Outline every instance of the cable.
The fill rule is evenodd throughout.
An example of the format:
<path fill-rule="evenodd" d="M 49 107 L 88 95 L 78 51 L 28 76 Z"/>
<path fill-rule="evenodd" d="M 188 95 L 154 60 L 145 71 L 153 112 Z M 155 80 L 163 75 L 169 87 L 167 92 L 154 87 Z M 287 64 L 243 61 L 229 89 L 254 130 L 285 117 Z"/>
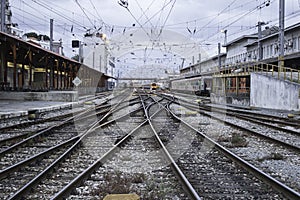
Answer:
<path fill-rule="evenodd" d="M 135 1 L 142 12 L 141 16 L 138 18 L 138 22 L 144 15 L 146 18 L 146 20 L 150 20 L 149 19 L 147 15 L 146 14 L 146 13 L 142 8 L 138 2 L 137 0 L 135 0 Z M 154 27 L 152 23 L 150 22 L 152 21 L 149 21 L 152 28 L 153 27 Z M 153 2 L 156 0 L 152 1 Z"/>
<path fill-rule="evenodd" d="M 163 28 L 164 28 L 167 21 L 173 9 L 176 2 L 176 0 L 174 0 L 174 3 L 172 5 L 171 9 L 170 9 L 168 14 L 161 28 L 159 35 L 158 34 L 157 39 L 159 38 L 162 33 Z"/>
<path fill-rule="evenodd" d="M 201 31 L 206 27 L 219 16 L 224 12 L 228 9 L 226 8 L 228 8 L 236 2 L 238 0 L 233 0 L 230 4 L 221 11 L 212 19 L 206 24 L 200 28 L 201 29 L 196 32 L 197 33 Z"/>
<path fill-rule="evenodd" d="M 89 0 L 90 4 L 94 7 L 93 8 L 96 12 L 96 13 L 102 22 L 104 23 L 103 19 L 100 15 L 98 11 L 95 6 L 91 0 Z"/>
<path fill-rule="evenodd" d="M 87 15 L 85 11 L 78 1 L 79 0 L 74 0 L 80 8 L 85 15 L 88 19 L 91 24 L 92 25 L 93 25 L 95 29 L 97 29 L 95 25 L 91 20 L 88 15 Z"/>

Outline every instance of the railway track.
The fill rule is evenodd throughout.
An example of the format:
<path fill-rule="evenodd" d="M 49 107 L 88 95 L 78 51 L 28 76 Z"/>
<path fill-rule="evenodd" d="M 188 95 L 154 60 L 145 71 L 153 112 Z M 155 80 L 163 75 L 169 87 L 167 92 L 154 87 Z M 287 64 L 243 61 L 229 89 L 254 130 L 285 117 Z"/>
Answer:
<path fill-rule="evenodd" d="M 121 96 L 110 101 L 111 105 L 108 110 L 96 116 L 96 120 L 91 121 L 88 128 L 85 123 L 79 126 L 83 129 L 79 134 L 44 151 L 40 157 L 36 153 L 30 161 L 20 159 L 19 166 L 12 165 L 4 168 L 12 171 L 0 171 L 1 191 L 5 191 L 4 197 L 10 199 L 100 199 L 109 193 L 138 193 L 142 199 L 211 199 L 225 198 L 229 199 L 242 198 L 250 199 L 263 198 L 283 199 L 287 198 L 294 199 L 300 197 L 296 191 L 250 164 L 246 157 L 236 155 L 231 147 L 224 148 L 221 144 L 226 145 L 223 141 L 214 142 L 210 137 L 210 133 L 204 133 L 204 129 L 198 129 L 212 123 L 206 121 L 190 110 L 186 115 L 182 113 L 182 106 L 174 103 L 175 98 L 156 95 L 142 94 L 138 96 L 132 96 L 132 92 L 128 91 Z M 94 114 L 80 115 L 73 120 L 85 121 Z M 15 185 L 13 189 L 7 188 L 3 185 Z M 8 179 L 6 174 L 11 174 L 15 179 Z M 16 180 L 20 175 L 25 178 Z M 215 120 L 216 124 L 222 125 Z"/>
<path fill-rule="evenodd" d="M 261 123 L 257 124 L 253 124 L 253 122 L 243 121 L 243 119 L 232 118 L 231 115 L 227 116 L 226 113 L 221 114 L 215 110 L 203 111 L 201 107 L 195 106 L 180 102 L 175 110 L 179 110 L 183 107 L 190 109 L 183 112 L 187 112 L 195 114 L 198 113 L 199 117 L 191 117 L 188 121 L 200 131 L 208 135 L 216 141 L 217 141 L 241 157 L 285 184 L 299 192 L 300 190 L 299 179 L 294 174 L 300 173 L 299 168 L 299 137 L 293 132 L 289 134 L 289 129 L 284 133 L 279 134 L 277 129 L 273 130 L 269 127 L 267 128 L 262 126 Z M 291 144 L 289 141 L 292 134 L 294 140 Z M 203 121 L 203 123 L 194 123 L 199 121 Z"/>
<path fill-rule="evenodd" d="M 178 99 L 178 103 L 202 114 L 211 117 L 220 121 L 223 123 L 231 125 L 248 132 L 255 134 L 272 141 L 285 146 L 299 152 L 300 148 L 300 134 L 299 123 L 296 123 L 296 120 L 292 120 L 292 122 L 287 122 L 288 119 L 275 116 L 266 115 L 262 114 L 258 114 L 250 112 L 238 110 L 235 113 L 235 110 L 228 110 L 228 111 L 221 109 L 219 111 L 218 107 L 214 107 L 202 105 L 198 105 L 189 101 L 185 99 Z M 273 119 L 275 123 L 271 123 Z"/>
<path fill-rule="evenodd" d="M 170 167 L 161 167 L 169 164 L 161 151 L 161 147 L 154 136 L 155 132 L 152 133 L 150 125 L 146 125 L 147 120 L 145 120 L 143 114 L 138 113 L 129 121 L 133 120 L 135 124 L 131 129 L 128 134 L 113 147 L 100 159 L 80 176 L 66 187 L 64 191 L 56 195 L 55 199 L 59 199 L 70 193 L 74 186 L 80 183 L 86 177 L 91 177 L 86 180 L 82 186 L 76 188 L 76 192 L 71 195 L 68 199 L 90 199 L 95 198 L 95 193 L 98 197 L 103 198 L 105 194 L 109 193 L 136 192 L 140 194 L 142 199 L 174 199 L 178 198 L 183 199 L 188 199 L 183 189 L 180 189 L 180 185 L 174 175 Z M 148 110 L 153 103 L 150 98 L 150 103 L 148 106 L 143 103 L 143 109 Z M 107 184 L 120 183 L 125 183 L 118 187 L 109 185 Z M 146 110 L 145 114 L 149 120 L 148 112 Z M 157 114 L 160 111 L 155 111 L 152 116 Z M 100 180 L 100 184 L 96 182 Z M 144 100 L 149 98 L 145 97 Z"/>
<path fill-rule="evenodd" d="M 85 132 L 90 127 L 85 125 L 90 123 L 93 124 L 96 117 L 95 116 L 103 115 L 108 112 L 106 105 L 101 107 L 96 105 L 96 109 L 88 109 L 54 126 L 48 128 L 1 151 L 1 169 L 0 173 L 1 181 L 1 190 L 3 190 L 2 195 L 6 195 L 11 194 L 19 189 L 28 182 L 43 169 L 44 169 L 59 157 L 72 145 L 79 140 L 79 136 Z M 23 181 L 15 181 L 21 178 L 20 176 L 25 177 Z M 101 108 L 105 108 L 103 111 L 97 111 Z M 83 120 L 84 124 L 80 124 L 81 120 Z M 35 173 L 32 172 L 33 168 Z M 11 176 L 15 176 L 12 179 Z"/>

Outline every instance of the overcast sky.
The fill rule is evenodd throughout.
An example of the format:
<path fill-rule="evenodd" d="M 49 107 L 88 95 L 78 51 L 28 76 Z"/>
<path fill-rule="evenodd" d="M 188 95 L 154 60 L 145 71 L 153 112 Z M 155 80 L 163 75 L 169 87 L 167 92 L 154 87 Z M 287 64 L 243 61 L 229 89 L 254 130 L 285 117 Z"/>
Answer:
<path fill-rule="evenodd" d="M 216 53 L 217 49 L 217 42 L 224 42 L 224 34 L 220 32 L 223 28 L 227 30 L 229 41 L 241 35 L 253 33 L 257 31 L 256 25 L 258 21 L 264 21 L 269 23 L 267 26 L 278 25 L 278 10 L 279 0 L 270 0 L 269 7 L 266 0 L 128 0 L 128 9 L 121 6 L 117 0 L 10 0 L 13 14 L 13 22 L 19 24 L 19 28 L 27 32 L 34 31 L 41 34 L 45 34 L 49 35 L 49 22 L 52 17 L 54 20 L 54 36 L 56 40 L 63 39 L 64 49 L 69 57 L 72 51 L 71 44 L 72 39 L 81 39 L 88 29 L 95 30 L 95 28 L 106 34 L 110 38 L 118 38 L 118 36 L 136 29 L 140 30 L 149 35 L 153 31 L 160 37 L 159 30 L 170 30 L 181 34 L 197 44 L 201 45 L 205 49 L 213 49 Z M 285 11 L 287 17 L 286 26 L 300 21 L 300 5 L 299 0 L 286 0 L 286 7 Z M 150 40 L 146 36 L 145 40 Z"/>

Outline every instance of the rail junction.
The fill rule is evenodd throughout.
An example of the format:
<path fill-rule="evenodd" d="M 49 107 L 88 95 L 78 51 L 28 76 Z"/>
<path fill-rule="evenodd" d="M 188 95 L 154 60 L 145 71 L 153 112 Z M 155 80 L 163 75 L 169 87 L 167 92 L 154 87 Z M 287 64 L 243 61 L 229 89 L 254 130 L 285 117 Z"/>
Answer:
<path fill-rule="evenodd" d="M 226 1 L 212 7 L 201 1 L 192 1 L 184 6 L 194 5 L 173 15 L 176 0 L 162 1 L 151 1 L 147 9 L 142 7 L 149 3 L 142 1 L 134 3 L 123 0 L 108 3 L 103 6 L 101 2 L 91 0 L 83 4 L 78 1 L 33 1 L 29 4 L 23 1 L 0 0 L 0 199 L 50 199 L 129 200 L 246 199 L 300 199 L 300 22 L 296 20 L 299 15 L 297 0 L 290 0 L 285 14 L 285 0 L 243 1 L 233 1 L 213 19 L 198 12 L 207 6 L 211 13 L 217 13 L 220 5 L 227 5 Z M 46 16 L 56 16 L 55 20 L 50 18 L 50 37 L 32 32 L 23 34 L 12 16 L 13 12 L 35 23 L 41 15 L 43 19 L 40 27 L 44 27 Z M 124 26 L 97 21 L 94 14 L 105 13 L 108 7 L 120 16 Z M 273 19 L 266 23 L 242 19 L 247 16 L 259 14 L 260 18 L 272 16 L 275 9 L 279 11 L 278 21 Z M 55 42 L 53 34 L 68 38 L 71 47 L 63 46 L 63 38 Z M 187 17 L 189 21 L 176 24 L 166 22 L 179 20 L 173 16 Z M 75 5 L 85 16 L 81 20 L 76 10 Z M 123 18 L 126 14 L 131 17 L 127 26 Z M 68 10 L 63 7 L 71 7 L 73 16 L 67 16 Z M 55 29 L 64 27 L 63 35 Z M 31 14 L 26 8 L 40 11 Z M 84 24 L 86 17 L 93 26 Z M 227 41 L 227 30 L 229 35 L 231 41 Z M 218 21 L 216 26 L 211 26 L 214 21 Z M 91 4 L 92 10 L 85 6 Z M 249 27 L 245 29 L 246 20 Z M 139 18 L 136 11 L 141 12 Z M 285 20 L 289 22 L 285 28 Z"/>
<path fill-rule="evenodd" d="M 62 112 L 48 112 L 33 120 L 25 120 L 20 124 L 18 119 L 7 125 L 4 120 L 1 129 L 1 156 L 0 186 L 2 199 L 100 199 L 109 194 L 138 194 L 141 199 L 199 199 L 240 198 L 253 199 L 257 198 L 296 199 L 300 197 L 299 176 L 293 176 L 299 172 L 299 120 L 271 114 L 264 114 L 256 111 L 233 108 L 218 108 L 208 104 L 206 99 L 166 92 L 149 93 L 148 91 L 124 89 L 108 93 L 100 94 L 83 102 L 72 109 L 66 109 Z"/>

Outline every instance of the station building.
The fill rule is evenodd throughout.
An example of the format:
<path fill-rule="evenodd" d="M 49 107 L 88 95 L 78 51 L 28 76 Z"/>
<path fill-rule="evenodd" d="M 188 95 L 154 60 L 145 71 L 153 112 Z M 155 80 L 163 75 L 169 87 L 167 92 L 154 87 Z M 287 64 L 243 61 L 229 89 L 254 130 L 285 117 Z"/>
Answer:
<path fill-rule="evenodd" d="M 209 58 L 209 59 L 182 69 L 181 76 L 189 76 L 190 74 L 207 76 L 207 71 L 213 78 L 213 86 L 211 92 L 211 101 L 214 103 L 228 104 L 251 107 L 255 107 L 275 109 L 294 110 L 300 110 L 299 92 L 300 88 L 300 22 L 285 29 L 285 44 L 284 67 L 278 67 L 278 55 L 279 51 L 278 36 L 278 28 L 275 27 L 267 28 L 263 31 L 261 39 L 259 39 L 257 34 L 242 36 L 224 45 L 226 48 L 226 53 Z M 261 42 L 261 55 L 259 55 L 258 43 Z M 216 61 L 216 57 L 221 59 L 221 63 Z"/>
<path fill-rule="evenodd" d="M 83 64 L 75 60 L 66 57 L 57 53 L 44 48 L 39 45 L 32 42 L 22 40 L 21 38 L 0 31 L 0 49 L 1 53 L 0 58 L 0 84 L 1 98 L 24 100 L 42 100 L 65 101 L 76 101 L 80 95 L 90 94 L 99 91 L 99 88 L 105 88 L 107 79 L 111 78 L 101 71 Z M 80 80 L 79 86 L 73 82 L 77 76 Z"/>

